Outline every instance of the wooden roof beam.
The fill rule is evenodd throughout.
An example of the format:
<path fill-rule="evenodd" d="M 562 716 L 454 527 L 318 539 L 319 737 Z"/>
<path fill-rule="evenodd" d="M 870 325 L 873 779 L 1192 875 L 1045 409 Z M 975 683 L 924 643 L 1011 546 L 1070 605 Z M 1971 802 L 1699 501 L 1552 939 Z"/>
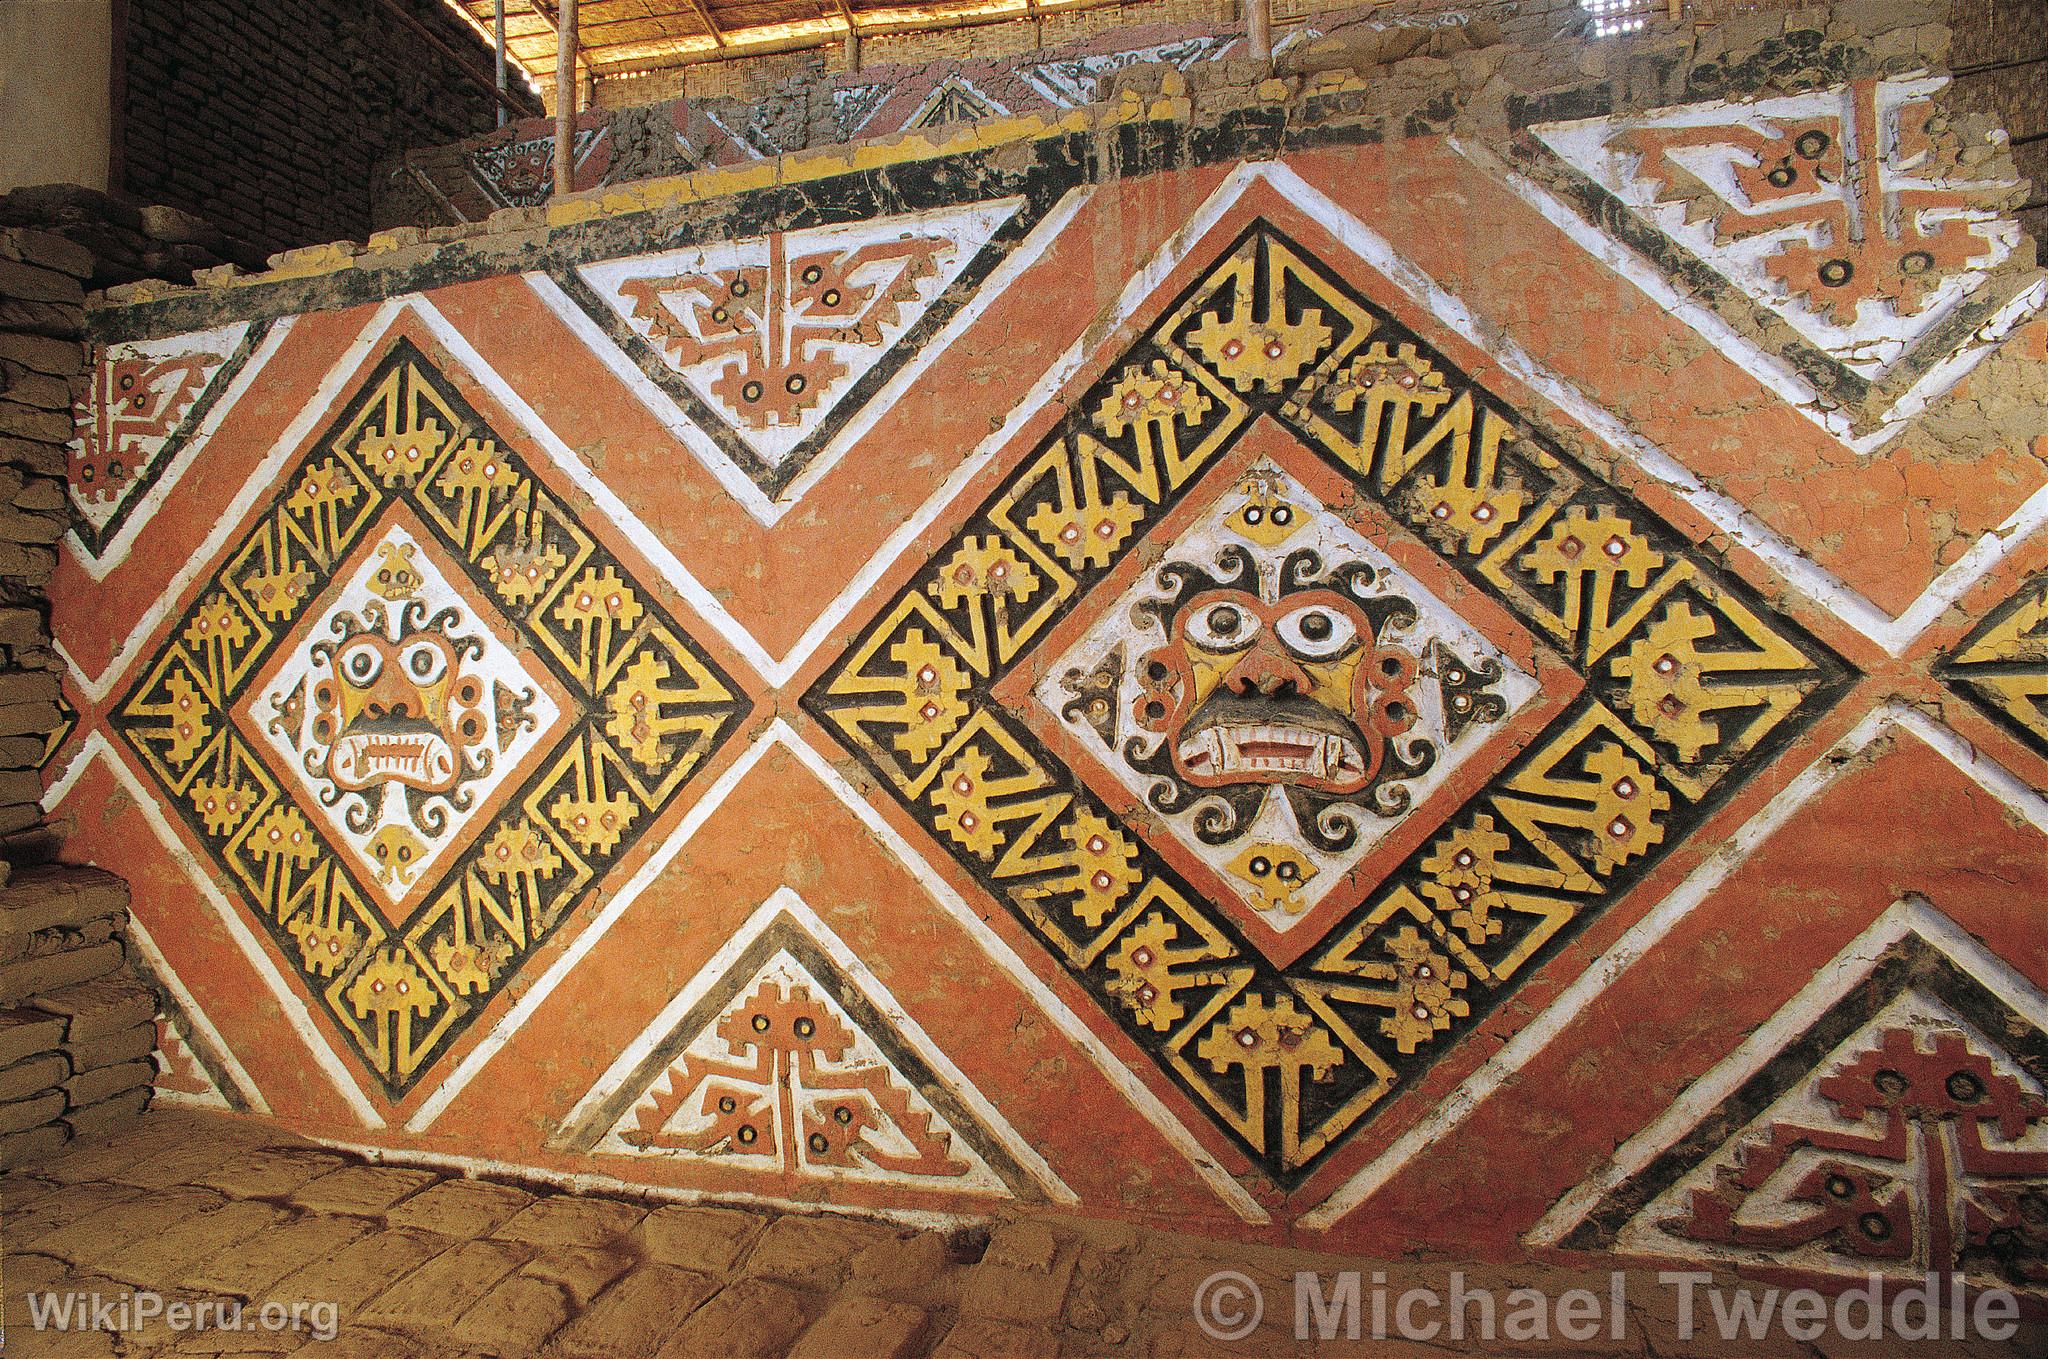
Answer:
<path fill-rule="evenodd" d="M 728 44 L 727 39 L 704 0 L 688 0 L 689 6 L 717 47 L 723 50 Z"/>

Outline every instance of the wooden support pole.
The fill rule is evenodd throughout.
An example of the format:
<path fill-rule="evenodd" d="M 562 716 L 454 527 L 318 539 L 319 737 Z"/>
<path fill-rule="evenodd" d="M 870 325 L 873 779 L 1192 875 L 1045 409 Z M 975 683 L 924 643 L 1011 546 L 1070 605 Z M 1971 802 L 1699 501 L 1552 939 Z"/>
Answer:
<path fill-rule="evenodd" d="M 507 88 L 507 57 L 505 11 L 505 0 L 494 0 L 494 62 L 495 84 L 500 96 L 497 112 L 497 125 L 502 128 L 508 120 L 504 102 L 504 95 Z"/>
<path fill-rule="evenodd" d="M 546 0 L 527 0 L 528 7 L 549 33 L 555 35 L 559 41 L 562 26 L 557 17 L 549 12 Z M 592 103 L 595 103 L 595 90 L 596 74 L 582 54 L 579 47 L 577 61 L 589 83 Z"/>
<path fill-rule="evenodd" d="M 1245 12 L 1248 47 L 1252 59 L 1267 62 L 1272 57 L 1270 0 L 1245 0 Z"/>
<path fill-rule="evenodd" d="M 838 0 L 838 8 L 847 28 L 845 46 L 848 71 L 856 74 L 860 72 L 862 65 L 861 39 L 853 12 L 848 0 Z"/>
<path fill-rule="evenodd" d="M 575 115 L 578 100 L 576 0 L 561 0 L 559 12 L 557 65 L 555 73 L 556 95 L 556 119 L 554 165 L 555 194 L 558 198 L 573 192 Z"/>

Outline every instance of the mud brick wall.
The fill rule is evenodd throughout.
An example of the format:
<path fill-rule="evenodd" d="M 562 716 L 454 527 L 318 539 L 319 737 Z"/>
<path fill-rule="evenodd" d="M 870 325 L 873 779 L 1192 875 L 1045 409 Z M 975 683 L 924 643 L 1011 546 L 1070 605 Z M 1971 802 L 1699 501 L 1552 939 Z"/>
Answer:
<path fill-rule="evenodd" d="M 1072 48 L 1042 69 L 943 62 L 864 106 L 839 79 L 789 118 L 794 133 L 1040 88 L 1044 106 L 601 186 L 464 223 L 282 253 L 268 272 L 114 289 L 90 309 L 96 385 L 128 377 L 143 400 L 94 410 L 52 595 L 77 720 L 52 763 L 50 817 L 67 857 L 130 881 L 135 950 L 165 994 L 163 1092 L 262 1113 L 297 1131 L 453 1167 L 514 1166 L 748 1201 L 1022 1219 L 1053 1210 L 1250 1242 L 1591 1268 L 1707 1262 L 1837 1286 L 1946 1269 L 2048 1298 L 2048 951 L 2037 908 L 2048 887 L 2048 289 L 2004 130 L 1955 95 L 1947 0 L 1861 2 L 1534 42 L 1487 22 L 1335 22 L 1265 68 L 1175 31 L 1176 60 Z M 1916 1169 L 1959 1146 L 1946 1189 Z"/>
<path fill-rule="evenodd" d="M 279 0 L 254 5 L 221 0 L 128 0 L 119 7 L 123 63 L 116 126 L 118 187 L 136 201 L 177 207 L 268 251 L 368 233 L 371 166 L 406 148 L 454 141 L 494 126 L 496 106 L 488 95 L 458 75 L 451 60 L 368 0 Z M 471 53 L 471 68 L 489 74 L 489 51 L 472 31 L 434 0 L 400 0 L 405 7 L 457 51 Z"/>
<path fill-rule="evenodd" d="M 73 1138 L 107 1133 L 135 1119 L 148 1105 L 155 1076 L 157 996 L 126 965 L 128 894 L 124 883 L 103 871 L 47 864 L 13 871 L 0 884 L 0 1061 L 0 1168 L 42 1158 Z"/>
<path fill-rule="evenodd" d="M 2019 171 L 2033 186 L 2021 218 L 2038 240 L 2048 235 L 2048 7 L 2022 0 L 1957 0 L 1954 13 L 1955 41 L 1952 59 L 1957 72 L 1956 97 L 1960 105 L 1997 117 L 2012 140 L 2014 159 Z"/>
<path fill-rule="evenodd" d="M 11 1166 L 46 1154 L 73 1137 L 107 1131 L 138 1115 L 150 1099 L 157 1001 L 126 962 L 127 890 L 120 880 L 101 870 L 48 863 L 54 840 L 42 823 L 43 769 L 74 717 L 60 690 L 61 661 L 51 644 L 47 595 L 60 539 L 73 522 L 69 483 L 74 405 L 88 404 L 84 321 L 85 285 L 96 273 L 94 253 L 55 232 L 12 226 L 0 231 L 0 1165 Z M 61 218 L 44 195 L 0 198 L 0 218 Z"/>
<path fill-rule="evenodd" d="M 69 523 L 66 481 L 73 403 L 85 393 L 84 284 L 93 270 L 89 252 L 51 233 L 11 228 L 0 231 L 0 462 L 0 659 L 0 846 L 40 822 L 41 776 L 51 743 L 67 724 L 58 681 L 61 665 L 50 644 L 45 591 L 56 565 L 57 545 Z"/>
<path fill-rule="evenodd" d="M 19 189 L 0 197 L 0 227 L 21 227 L 60 237 L 88 253 L 91 271 L 84 281 L 89 291 L 146 279 L 189 283 L 196 271 L 231 263 L 248 268 L 262 267 L 268 252 L 233 237 L 188 213 L 163 205 L 139 205 L 119 197 L 76 186 L 56 185 Z"/>

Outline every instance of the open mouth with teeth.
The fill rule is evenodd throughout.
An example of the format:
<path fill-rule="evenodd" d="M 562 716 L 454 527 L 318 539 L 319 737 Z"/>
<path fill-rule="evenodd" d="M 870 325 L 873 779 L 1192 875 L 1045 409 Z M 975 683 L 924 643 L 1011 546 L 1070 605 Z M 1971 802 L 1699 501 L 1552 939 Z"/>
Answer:
<path fill-rule="evenodd" d="M 1237 783 L 1295 783 L 1337 791 L 1353 790 L 1367 780 L 1372 772 L 1359 735 L 1336 715 L 1313 705 L 1260 704 L 1256 714 L 1236 710 L 1246 706 L 1233 702 L 1219 711 L 1199 713 L 1175 745 L 1176 762 L 1189 782 L 1203 787 Z"/>
<path fill-rule="evenodd" d="M 357 789 L 394 781 L 427 791 L 444 791 L 453 785 L 457 771 L 456 752 L 440 732 L 426 725 L 382 726 L 364 731 L 360 724 L 339 738 L 329 755 L 329 771 L 343 787 Z"/>

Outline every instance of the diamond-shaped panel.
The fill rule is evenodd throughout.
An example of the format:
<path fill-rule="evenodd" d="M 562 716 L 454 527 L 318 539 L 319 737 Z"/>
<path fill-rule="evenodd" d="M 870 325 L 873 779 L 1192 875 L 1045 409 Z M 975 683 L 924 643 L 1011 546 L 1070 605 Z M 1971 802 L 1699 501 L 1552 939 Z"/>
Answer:
<path fill-rule="evenodd" d="M 1409 572 L 1272 461 L 1261 458 L 1242 479 L 1208 479 L 1213 495 L 1197 519 L 1162 549 L 1161 562 L 1120 594 L 1090 596 L 1093 626 L 1052 665 L 1035 690 L 1044 712 L 1062 723 L 1103 772 L 1147 803 L 1138 833 L 1214 891 L 1222 904 L 1285 934 L 1319 918 L 1312 908 L 1333 897 L 1356 901 L 1350 877 L 1406 816 L 1505 731 L 1538 694 L 1537 680 Z"/>
<path fill-rule="evenodd" d="M 1256 221 L 1104 376 L 881 612 L 805 698 L 950 854 L 1025 922 L 1116 1022 L 1277 1182 L 1291 1186 L 1475 1025 L 1841 691 L 1847 668 L 1622 489 L 1605 483 L 1270 225 Z M 1256 892 L 1216 888 L 1215 865 L 1259 881 L 1247 843 L 1220 854 L 1233 820 L 1272 837 L 1271 874 L 1290 852 L 1299 883 L 1344 876 L 1352 905 L 1309 915 L 1274 951 L 1244 928 Z M 1302 817 L 1348 818 L 1361 796 L 1410 849 L 1339 865 L 1316 858 Z M 1497 609 L 1573 677 L 1531 696 L 1476 616 Z M 1277 422 L 1344 494 L 1315 493 L 1244 455 L 1249 437 Z M 1447 591 L 1388 571 L 1369 528 L 1376 521 L 1431 558 L 1430 573 L 1488 596 L 1485 608 L 1446 608 Z M 1460 728 L 1449 713 L 1460 693 L 1509 721 L 1544 720 L 1497 760 L 1477 712 Z M 1449 800 L 1417 789 L 1440 762 L 1449 787 L 1483 772 L 1483 787 Z M 1342 500 L 1366 509 L 1341 532 L 1329 512 Z M 1308 516 L 1313 532 L 1271 518 L 1282 503 Z M 1343 677 L 1349 660 L 1393 668 Z M 1183 783 L 1194 816 L 1176 826 Z"/>
<path fill-rule="evenodd" d="M 746 699 L 602 540 L 602 522 L 578 519 L 407 341 L 398 341 L 319 442 L 280 478 L 280 493 L 224 556 L 113 715 L 114 728 L 292 963 L 315 1004 L 350 1036 L 360 1060 L 394 1099 L 410 1088 L 612 867 L 747 710 Z"/>
<path fill-rule="evenodd" d="M 307 611 L 237 715 L 298 805 L 318 809 L 326 835 L 369 885 L 388 917 L 434 880 L 436 865 L 480 826 L 464 810 L 491 802 L 498 789 L 558 734 L 566 702 L 535 658 L 521 655 L 503 639 L 510 629 L 484 592 L 450 579 L 461 575 L 434 547 L 394 521 L 377 537 L 367 539 L 322 605 Z"/>

